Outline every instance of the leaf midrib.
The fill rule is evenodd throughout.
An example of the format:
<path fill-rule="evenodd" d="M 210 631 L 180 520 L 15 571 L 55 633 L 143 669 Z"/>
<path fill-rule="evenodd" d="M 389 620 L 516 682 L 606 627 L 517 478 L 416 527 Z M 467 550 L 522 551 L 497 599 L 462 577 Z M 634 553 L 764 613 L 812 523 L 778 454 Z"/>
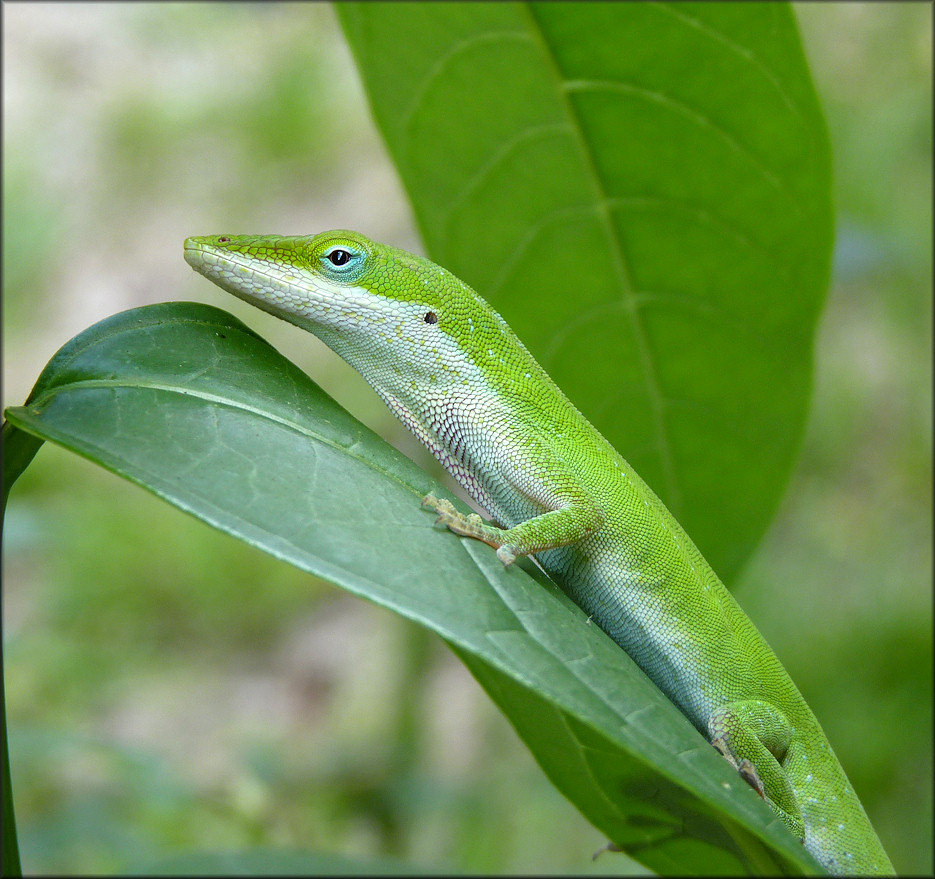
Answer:
<path fill-rule="evenodd" d="M 672 445 L 665 422 L 663 397 L 646 329 L 640 316 L 630 271 L 624 253 L 623 244 L 611 217 L 611 198 L 602 182 L 594 157 L 583 131 L 580 119 L 569 98 L 568 83 L 558 65 L 557 60 L 529 3 L 524 3 L 522 8 L 529 22 L 530 30 L 539 46 L 551 73 L 557 94 L 584 162 L 585 171 L 595 196 L 596 213 L 605 230 L 624 303 L 624 310 L 631 325 L 641 367 L 648 392 L 653 428 L 657 441 L 668 506 L 677 517 L 682 509 L 682 496 L 674 464 Z"/>

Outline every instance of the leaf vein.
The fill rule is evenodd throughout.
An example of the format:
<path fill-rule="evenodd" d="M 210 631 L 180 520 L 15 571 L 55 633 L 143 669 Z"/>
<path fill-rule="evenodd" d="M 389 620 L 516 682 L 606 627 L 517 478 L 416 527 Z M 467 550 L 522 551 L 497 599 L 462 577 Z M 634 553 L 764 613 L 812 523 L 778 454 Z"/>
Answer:
<path fill-rule="evenodd" d="M 449 50 L 438 57 L 414 94 L 407 107 L 401 115 L 401 129 L 408 131 L 421 106 L 435 82 L 441 77 L 445 69 L 459 56 L 483 44 L 509 41 L 530 42 L 529 35 L 520 32 L 503 30 L 485 32 L 453 44 Z"/>
<path fill-rule="evenodd" d="M 666 3 L 653 3 L 657 8 L 681 21 L 706 36 L 721 43 L 728 49 L 738 55 L 764 75 L 784 103 L 802 123 L 803 128 L 811 138 L 811 130 L 800 107 L 790 97 L 782 86 L 781 81 L 774 73 L 772 69 L 751 50 L 722 31 L 699 19 L 682 11 L 683 5 L 679 4 L 682 8 Z"/>
<path fill-rule="evenodd" d="M 557 59 L 530 7 L 526 4 L 525 9 L 556 83 L 556 91 L 561 96 L 566 116 L 570 120 L 594 192 L 599 214 L 604 226 L 618 278 L 621 295 L 624 299 L 632 298 L 633 285 L 620 233 L 613 222 L 609 205 L 609 194 L 601 178 L 594 155 L 585 136 L 581 120 L 569 99 L 569 83 L 559 67 Z M 682 510 L 682 496 L 674 462 L 672 445 L 665 422 L 658 376 L 644 327 L 634 309 L 628 309 L 650 400 L 653 429 L 656 436 L 663 475 L 667 486 L 667 498 L 670 507 L 677 516 Z"/>
<path fill-rule="evenodd" d="M 709 129 L 723 141 L 729 148 L 748 162 L 774 190 L 786 197 L 791 205 L 800 215 L 804 215 L 804 211 L 792 192 L 788 188 L 785 183 L 731 133 L 701 111 L 664 93 L 633 84 L 620 81 L 593 79 L 566 81 L 565 88 L 568 93 L 598 92 L 603 91 L 631 96 L 659 105 L 689 120 L 698 126 Z"/>
<path fill-rule="evenodd" d="M 528 127 L 506 141 L 496 150 L 488 158 L 464 185 L 461 191 L 451 202 L 442 217 L 446 235 L 448 237 L 452 218 L 463 205 L 483 184 L 486 179 L 502 164 L 506 161 L 510 154 L 517 150 L 523 143 L 540 139 L 562 132 L 568 133 L 570 128 L 567 123 L 552 123 Z"/>

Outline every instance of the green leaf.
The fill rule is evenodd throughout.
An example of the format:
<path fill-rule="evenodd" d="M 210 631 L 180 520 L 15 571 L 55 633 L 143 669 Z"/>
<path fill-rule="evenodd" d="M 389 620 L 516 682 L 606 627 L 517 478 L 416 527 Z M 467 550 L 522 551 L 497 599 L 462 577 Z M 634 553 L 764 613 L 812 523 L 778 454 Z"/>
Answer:
<path fill-rule="evenodd" d="M 563 390 L 659 494 L 724 580 L 732 581 L 772 517 L 794 462 L 807 417 L 814 332 L 828 277 L 832 238 L 829 163 L 825 129 L 789 6 L 773 3 L 546 3 L 337 4 L 337 10 L 362 75 L 374 115 L 411 199 L 428 253 L 490 300 Z"/>
<path fill-rule="evenodd" d="M 22 876 L 15 819 L 9 758 L 8 740 L 5 711 L 5 699 L 1 699 L 0 704 L 0 733 L 2 737 L 0 744 L 0 758 L 2 758 L 2 777 L 3 793 L 2 816 L 2 876 Z"/>
<path fill-rule="evenodd" d="M 2 876 L 22 876 L 10 768 L 5 698 L 0 698 L 0 751 L 2 796 Z M 15 481 L 31 461 L 42 444 L 42 440 L 15 428 L 4 422 L 0 431 L 3 455 L 3 474 L 2 505 L 0 509 L 0 534 L 2 529 L 9 492 Z"/>
<path fill-rule="evenodd" d="M 606 836 L 651 868 L 669 872 L 817 872 L 817 866 L 767 807 L 625 654 L 532 565 L 503 567 L 488 547 L 435 528 L 432 515 L 419 507 L 424 493 L 442 490 L 426 474 L 346 413 L 307 377 L 235 318 L 209 306 L 172 302 L 133 310 L 107 319 L 74 338 L 48 363 L 26 405 L 6 410 L 12 430 L 60 444 L 129 479 L 218 528 L 433 630 L 457 651 L 513 723 L 553 782 Z"/>

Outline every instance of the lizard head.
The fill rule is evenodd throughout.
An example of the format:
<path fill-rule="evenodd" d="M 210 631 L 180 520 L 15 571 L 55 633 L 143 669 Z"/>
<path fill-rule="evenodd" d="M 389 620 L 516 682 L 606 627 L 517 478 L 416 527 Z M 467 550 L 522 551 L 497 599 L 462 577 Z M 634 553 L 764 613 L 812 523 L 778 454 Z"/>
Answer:
<path fill-rule="evenodd" d="M 420 256 L 376 242 L 357 232 L 338 230 L 311 236 L 213 236 L 188 238 L 185 242 L 185 260 L 196 270 L 232 294 L 264 310 L 314 333 L 374 383 L 377 371 L 385 382 L 390 371 L 422 381 L 439 382 L 454 378 L 457 363 L 480 367 L 502 358 L 512 335 L 503 320 L 478 294 L 445 269 Z"/>
<path fill-rule="evenodd" d="M 339 230 L 311 236 L 209 236 L 188 238 L 185 242 L 185 259 L 193 268 L 239 298 L 319 335 L 322 329 L 353 334 L 355 330 L 392 320 L 398 325 L 403 317 L 430 325 L 438 324 L 440 312 L 484 301 L 450 273 L 424 258 L 372 241 L 358 232 Z"/>

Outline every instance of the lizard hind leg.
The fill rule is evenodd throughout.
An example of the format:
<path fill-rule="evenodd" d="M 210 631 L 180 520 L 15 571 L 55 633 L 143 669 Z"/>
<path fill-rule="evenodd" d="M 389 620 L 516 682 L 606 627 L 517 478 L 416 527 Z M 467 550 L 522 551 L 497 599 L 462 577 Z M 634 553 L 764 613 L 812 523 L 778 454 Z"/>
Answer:
<path fill-rule="evenodd" d="M 798 839 L 804 839 L 804 826 L 802 816 L 789 778 L 781 763 L 792 740 L 792 728 L 786 716 L 770 703 L 758 700 L 746 700 L 726 704 L 717 709 L 709 719 L 708 726 L 712 744 L 731 764 L 751 787 L 765 800 Z"/>

